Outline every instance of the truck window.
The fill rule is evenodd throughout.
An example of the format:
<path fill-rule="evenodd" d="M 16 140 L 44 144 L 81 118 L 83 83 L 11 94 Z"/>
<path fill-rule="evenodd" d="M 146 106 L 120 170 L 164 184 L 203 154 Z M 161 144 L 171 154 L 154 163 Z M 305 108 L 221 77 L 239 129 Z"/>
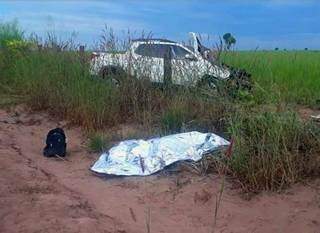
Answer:
<path fill-rule="evenodd" d="M 179 46 L 175 45 L 171 45 L 172 50 L 173 54 L 173 59 L 185 59 L 186 54 L 190 54 L 191 56 L 190 52 L 189 52 L 183 48 Z"/>
<path fill-rule="evenodd" d="M 142 44 L 137 47 L 135 51 L 136 54 L 143 56 L 158 58 L 164 58 L 165 54 L 169 52 L 170 52 L 172 59 L 185 59 L 186 54 L 191 54 L 187 50 L 181 47 L 176 45 L 158 44 L 153 44 L 149 43 L 151 44 Z"/>
<path fill-rule="evenodd" d="M 153 44 L 149 43 L 151 44 L 141 44 L 136 48 L 135 53 L 139 55 L 144 56 L 158 58 L 163 58 L 167 52 L 168 52 L 171 50 L 170 45 L 160 44 Z"/>

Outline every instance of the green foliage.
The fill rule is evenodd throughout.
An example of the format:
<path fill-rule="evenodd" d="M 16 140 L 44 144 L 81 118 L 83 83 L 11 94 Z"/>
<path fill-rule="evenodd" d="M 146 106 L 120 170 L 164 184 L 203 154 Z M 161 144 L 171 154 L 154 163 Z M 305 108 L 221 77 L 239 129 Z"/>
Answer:
<path fill-rule="evenodd" d="M 301 104 L 311 106 L 316 106 L 316 104 L 320 99 L 320 53 L 316 51 L 301 51 L 295 52 L 269 51 L 263 52 L 257 51 L 255 52 L 228 52 L 223 54 L 222 58 L 225 63 L 235 67 L 246 69 L 246 71 L 252 74 L 252 78 L 255 83 L 254 93 L 253 91 L 254 98 L 257 104 L 265 104 L 285 102 L 286 103 Z"/>
<path fill-rule="evenodd" d="M 17 40 L 16 39 L 12 40 L 7 40 L 5 43 L 5 47 L 10 51 L 8 52 L 14 53 L 23 52 L 27 51 L 30 47 L 31 44 L 29 42 L 21 40 Z"/>
<path fill-rule="evenodd" d="M 176 133 L 181 132 L 184 125 L 187 119 L 187 112 L 184 106 L 174 105 L 170 107 L 164 113 L 161 118 L 161 127 L 162 129 L 166 134 L 171 133 Z"/>
<path fill-rule="evenodd" d="M 231 46 L 236 44 L 236 40 L 234 36 L 230 33 L 227 33 L 223 35 L 224 42 L 227 49 L 230 50 Z"/>
<path fill-rule="evenodd" d="M 14 41 L 19 42 L 24 40 L 24 34 L 22 30 L 20 29 L 17 21 L 14 21 L 10 22 L 5 22 L 1 23 L 0 21 L 0 49 L 4 48 L 12 41 Z"/>
<path fill-rule="evenodd" d="M 320 128 L 309 122 L 302 122 L 294 112 L 283 112 L 261 111 L 253 112 L 249 114 L 247 110 L 243 110 L 232 116 L 230 122 L 229 131 L 235 141 L 235 149 L 231 160 L 228 165 L 230 170 L 244 185 L 249 191 L 270 190 L 278 190 L 303 179 L 309 176 L 319 175 L 320 163 Z"/>
<path fill-rule="evenodd" d="M 89 137 L 88 147 L 92 152 L 96 152 L 97 153 L 106 151 L 110 145 L 110 139 L 106 136 L 102 134 L 96 133 Z"/>
<path fill-rule="evenodd" d="M 118 120 L 120 107 L 118 103 L 120 93 L 109 84 L 100 80 L 95 80 L 90 77 L 88 65 L 82 63 L 80 58 L 77 53 L 67 53 L 45 52 L 47 53 L 30 52 L 27 56 L 19 57 L 15 59 L 11 59 L 9 66 L 4 72 L 4 76 L 1 81 L 2 85 L 6 85 L 8 89 L 15 91 L 12 94 L 20 95 L 25 97 L 25 102 L 35 109 L 47 109 L 53 113 L 69 119 L 76 124 L 80 124 L 86 128 L 94 128 L 105 127 L 108 125 L 115 124 Z"/>

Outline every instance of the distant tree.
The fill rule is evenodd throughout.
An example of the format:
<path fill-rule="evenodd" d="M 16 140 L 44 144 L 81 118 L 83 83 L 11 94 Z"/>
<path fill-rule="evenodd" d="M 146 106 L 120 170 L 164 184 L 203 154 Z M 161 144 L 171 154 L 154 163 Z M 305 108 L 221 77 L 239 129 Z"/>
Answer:
<path fill-rule="evenodd" d="M 303 49 L 306 51 L 309 49 L 307 48 Z"/>
<path fill-rule="evenodd" d="M 227 49 L 230 50 L 230 49 L 232 46 L 232 45 L 236 44 L 236 40 L 234 36 L 230 33 L 227 33 L 223 35 L 224 42 Z"/>
<path fill-rule="evenodd" d="M 278 51 L 280 49 L 277 47 L 276 46 L 275 51 Z"/>

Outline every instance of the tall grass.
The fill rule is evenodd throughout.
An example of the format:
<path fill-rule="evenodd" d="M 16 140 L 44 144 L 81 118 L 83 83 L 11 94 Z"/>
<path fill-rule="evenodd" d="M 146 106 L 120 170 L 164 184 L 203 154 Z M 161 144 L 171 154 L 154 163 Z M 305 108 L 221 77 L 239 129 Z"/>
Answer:
<path fill-rule="evenodd" d="M 48 47 L 40 51 L 0 49 L 0 82 L 1 100 L 3 95 L 19 97 L 20 101 L 27 104 L 36 110 L 46 110 L 52 114 L 62 117 L 90 131 L 102 131 L 121 124 L 138 124 L 152 132 L 157 131 L 161 134 L 193 130 L 217 132 L 224 136 L 235 140 L 234 154 L 231 159 L 222 160 L 227 171 L 241 182 L 247 190 L 277 190 L 308 177 L 319 176 L 320 158 L 319 128 L 313 124 L 304 122 L 286 108 L 278 112 L 275 104 L 284 103 L 306 104 L 315 107 L 320 91 L 318 76 L 320 63 L 319 54 L 315 52 L 287 53 L 266 52 L 225 54 L 224 59 L 233 66 L 245 68 L 251 72 L 256 83 L 253 94 L 250 98 L 229 99 L 210 92 L 205 94 L 198 89 L 155 86 L 147 79 L 138 79 L 124 75 L 120 87 L 107 80 L 90 77 L 88 60 L 75 51 L 65 48 L 75 43 L 64 43 L 63 49 L 54 49 L 61 46 L 56 43 L 48 43 Z M 94 152 L 106 149 L 109 140 L 93 133 L 89 146 Z M 0 42 L 5 40 L 18 31 L 15 24 L 4 26 L 0 24 L 0 28 L 5 28 L 9 31 L 0 34 Z M 267 112 L 260 104 L 274 105 Z"/>
<path fill-rule="evenodd" d="M 256 83 L 255 92 L 255 98 L 258 103 L 277 103 L 282 102 L 300 104 L 311 106 L 320 106 L 320 51 L 253 51 L 251 52 L 234 52 L 224 53 L 223 60 L 228 64 L 246 69 L 252 76 Z"/>
<path fill-rule="evenodd" d="M 76 53 L 65 53 L 61 54 L 53 52 L 33 52 L 26 55 L 12 59 L 10 68 L 5 71 L 5 76 L 2 81 L 17 94 L 24 96 L 25 102 L 35 109 L 45 109 L 53 113 L 69 119 L 76 124 L 80 124 L 87 128 L 92 127 L 99 127 L 105 124 L 115 124 L 118 120 L 118 115 L 114 113 L 119 111 L 117 90 L 105 83 L 92 80 L 89 76 L 87 65 L 82 64 Z"/>
<path fill-rule="evenodd" d="M 18 41 L 23 40 L 24 36 L 24 34 L 22 30 L 20 28 L 17 21 L 13 21 L 11 22 L 5 22 L 1 23 L 0 21 L 0 48 L 4 48 L 6 45 L 8 41 L 14 41 L 14 40 Z"/>
<path fill-rule="evenodd" d="M 4 77 L 0 80 L 3 89 L 12 90 L 12 94 L 23 96 L 25 102 L 34 109 L 45 109 L 52 113 L 65 118 L 88 129 L 101 129 L 123 123 L 137 122 L 148 127 L 155 126 L 162 128 L 164 133 L 174 131 L 180 131 L 182 126 L 189 122 L 188 127 L 196 127 L 192 122 L 202 125 L 209 125 L 211 121 L 215 121 L 222 116 L 225 109 L 223 102 L 216 97 L 215 101 L 196 96 L 187 90 L 165 91 L 161 88 L 155 87 L 147 80 L 138 80 L 127 77 L 125 82 L 119 87 L 114 86 L 111 82 L 91 77 L 88 64 L 84 63 L 77 52 L 64 52 L 47 51 L 43 52 L 29 52 L 20 56 L 6 56 L 6 62 L 10 64 L 3 72 Z M 175 114 L 179 108 L 179 115 Z"/>
<path fill-rule="evenodd" d="M 266 190 L 276 190 L 281 189 L 306 178 L 320 175 L 320 128 L 309 122 L 304 122 L 293 112 L 276 112 L 260 110 L 250 113 L 246 111 L 241 111 L 231 117 L 228 128 L 236 143 L 234 152 L 232 158 L 228 163 L 228 167 L 232 174 L 240 180 L 249 191 Z"/>

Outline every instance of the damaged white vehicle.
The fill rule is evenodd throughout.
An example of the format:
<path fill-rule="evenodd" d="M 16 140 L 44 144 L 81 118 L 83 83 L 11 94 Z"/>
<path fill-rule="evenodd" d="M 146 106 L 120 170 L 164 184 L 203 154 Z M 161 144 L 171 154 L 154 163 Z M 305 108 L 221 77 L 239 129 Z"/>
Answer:
<path fill-rule="evenodd" d="M 234 72 L 226 66 L 217 65 L 205 57 L 210 50 L 201 45 L 200 41 L 195 33 L 190 33 L 193 46 L 187 46 L 173 41 L 162 39 L 138 39 L 132 41 L 128 50 L 124 52 L 96 52 L 92 53 L 92 57 L 90 65 L 90 73 L 107 79 L 109 78 L 116 82 L 121 82 L 120 77 L 129 76 L 139 78 L 148 78 L 151 82 L 158 83 L 163 83 L 168 82 L 176 85 L 193 86 L 203 83 L 204 78 L 210 77 L 210 79 L 221 80 L 226 80 L 231 79 Z M 209 85 L 214 86 L 214 82 Z"/>

